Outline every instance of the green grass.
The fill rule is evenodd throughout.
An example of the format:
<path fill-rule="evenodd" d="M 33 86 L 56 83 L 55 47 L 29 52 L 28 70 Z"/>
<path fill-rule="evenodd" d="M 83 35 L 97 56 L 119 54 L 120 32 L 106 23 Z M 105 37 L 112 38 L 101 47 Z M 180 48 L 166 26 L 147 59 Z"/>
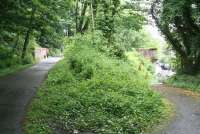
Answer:
<path fill-rule="evenodd" d="M 200 92 L 200 74 L 198 75 L 193 76 L 189 75 L 179 74 L 180 75 L 176 75 L 172 77 L 166 81 L 166 84 L 176 87 L 182 88 L 190 90 L 197 92 Z"/>
<path fill-rule="evenodd" d="M 29 64 L 25 65 L 18 65 L 10 67 L 4 68 L 5 69 L 0 69 L 0 77 L 1 77 L 12 74 L 27 68 L 33 65 L 34 64 Z"/>
<path fill-rule="evenodd" d="M 70 47 L 66 53 L 66 58 L 56 65 L 50 72 L 47 79 L 37 94 L 29 108 L 27 114 L 24 129 L 27 134 L 45 134 L 62 133 L 89 132 L 104 134 L 140 134 L 150 129 L 162 119 L 166 114 L 166 107 L 161 97 L 150 89 L 148 82 L 149 82 L 142 70 L 140 70 L 132 64 L 125 61 L 109 57 L 105 55 L 93 48 L 84 44 L 84 42 L 80 42 L 76 47 Z"/>

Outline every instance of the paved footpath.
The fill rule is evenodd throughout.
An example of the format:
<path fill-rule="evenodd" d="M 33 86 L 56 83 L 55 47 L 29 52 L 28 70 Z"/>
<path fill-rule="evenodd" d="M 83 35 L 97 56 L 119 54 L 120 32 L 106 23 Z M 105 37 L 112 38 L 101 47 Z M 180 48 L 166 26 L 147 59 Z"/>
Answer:
<path fill-rule="evenodd" d="M 165 128 L 160 132 L 157 134 L 200 134 L 200 94 L 189 91 L 182 89 L 170 87 L 163 85 L 158 85 L 153 87 L 158 91 L 174 105 L 175 109 L 175 115 L 174 119 L 170 122 L 168 127 Z"/>
<path fill-rule="evenodd" d="M 50 68 L 51 69 L 54 64 L 60 60 L 60 58 L 50 58 L 36 65 L 12 75 L 0 78 L 0 134 L 22 134 L 21 124 L 22 124 L 24 116 L 26 109 L 26 107 L 34 95 L 35 95 L 36 91 L 43 81 L 47 75 L 47 74 Z"/>

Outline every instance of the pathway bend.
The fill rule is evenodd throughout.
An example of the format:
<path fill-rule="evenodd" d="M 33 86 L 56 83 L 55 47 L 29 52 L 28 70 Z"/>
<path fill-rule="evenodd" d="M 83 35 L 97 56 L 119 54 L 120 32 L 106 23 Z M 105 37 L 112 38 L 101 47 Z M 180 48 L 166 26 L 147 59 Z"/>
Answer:
<path fill-rule="evenodd" d="M 174 105 L 175 109 L 175 116 L 169 124 L 169 126 L 165 128 L 160 132 L 157 134 L 200 134 L 200 94 L 190 91 L 178 88 L 175 88 L 164 85 L 155 85 L 154 88 L 156 90 L 163 96 L 166 98 Z"/>

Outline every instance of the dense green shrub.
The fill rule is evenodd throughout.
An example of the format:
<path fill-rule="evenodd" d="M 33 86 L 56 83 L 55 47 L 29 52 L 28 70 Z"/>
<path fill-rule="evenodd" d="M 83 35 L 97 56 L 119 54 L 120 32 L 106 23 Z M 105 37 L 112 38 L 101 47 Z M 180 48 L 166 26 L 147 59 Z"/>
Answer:
<path fill-rule="evenodd" d="M 34 47 L 36 46 L 36 42 L 35 39 L 31 39 L 30 42 L 30 44 L 27 51 L 26 57 L 23 60 L 21 57 L 22 48 L 23 40 L 22 38 L 19 38 L 18 45 L 14 44 L 16 45 L 9 44 L 5 45 L 4 43 L 4 45 L 0 45 L 0 69 L 14 68 L 18 66 L 29 64 L 31 64 L 35 62 L 34 56 L 33 52 L 34 54 Z"/>
<path fill-rule="evenodd" d="M 15 65 L 20 63 L 20 60 L 18 56 L 17 58 L 17 55 L 11 53 L 11 49 L 5 48 L 7 47 L 0 46 L 0 60 L 1 58 L 0 63 L 0 69 L 2 69 L 8 67 L 15 66 Z"/>
<path fill-rule="evenodd" d="M 80 132 L 89 132 L 107 134 L 114 134 L 118 133 L 125 134 L 137 134 L 142 133 L 160 119 L 164 113 L 164 105 L 159 95 L 153 92 L 148 85 L 148 80 L 143 76 L 142 72 L 129 63 L 115 58 L 111 58 L 91 46 L 85 45 L 87 42 L 77 40 L 74 46 L 69 47 L 66 53 L 66 58 L 57 65 L 54 68 L 50 73 L 47 80 L 37 95 L 37 96 L 31 105 L 26 120 L 25 129 L 28 134 L 36 134 L 34 133 L 42 134 L 59 132 L 57 133 L 73 133 L 77 131 Z M 80 43 L 81 41 L 82 45 L 76 45 Z"/>

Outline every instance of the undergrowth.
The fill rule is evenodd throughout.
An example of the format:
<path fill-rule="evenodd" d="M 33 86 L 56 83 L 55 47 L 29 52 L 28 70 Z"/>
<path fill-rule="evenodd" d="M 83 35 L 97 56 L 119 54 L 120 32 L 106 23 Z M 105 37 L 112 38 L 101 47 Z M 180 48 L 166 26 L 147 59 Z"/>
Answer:
<path fill-rule="evenodd" d="M 146 130 L 150 128 L 157 123 L 158 123 L 165 113 L 165 106 L 160 96 L 151 90 L 148 84 L 149 82 L 143 70 L 138 70 L 138 66 L 128 63 L 127 61 L 109 57 L 96 49 L 92 46 L 88 45 L 84 45 L 84 42 L 80 42 L 81 45 L 75 43 L 75 45 L 68 48 L 64 59 L 51 70 L 46 81 L 38 92 L 37 95 L 30 106 L 27 114 L 24 128 L 27 134 L 51 134 L 56 133 L 61 134 L 86 133 L 84 132 L 107 134 L 141 134 Z"/>

